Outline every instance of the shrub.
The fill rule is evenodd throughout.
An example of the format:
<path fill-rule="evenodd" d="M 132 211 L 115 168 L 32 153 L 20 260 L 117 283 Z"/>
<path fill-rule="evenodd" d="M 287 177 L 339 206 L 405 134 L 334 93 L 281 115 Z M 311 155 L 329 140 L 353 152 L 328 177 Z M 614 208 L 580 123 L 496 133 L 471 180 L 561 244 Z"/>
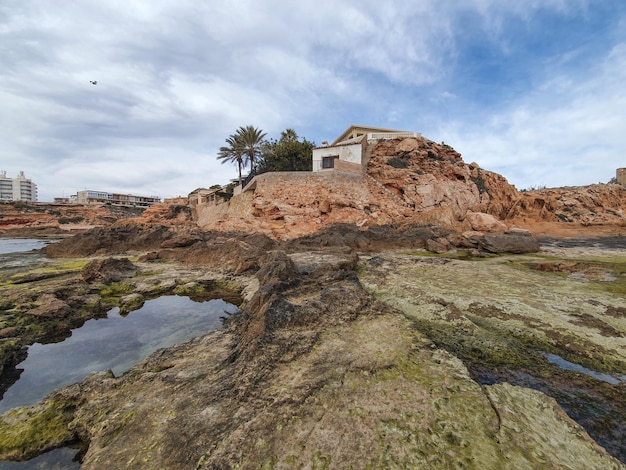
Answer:
<path fill-rule="evenodd" d="M 81 216 L 77 216 L 73 217 L 61 217 L 58 219 L 58 223 L 61 224 L 78 223 L 84 220 L 85 219 Z"/>
<path fill-rule="evenodd" d="M 408 165 L 406 161 L 398 157 L 390 157 L 392 158 L 388 159 L 387 164 L 395 168 L 404 169 L 402 168 L 407 168 Z"/>
<path fill-rule="evenodd" d="M 478 176 L 475 177 L 471 177 L 471 179 L 477 187 L 479 191 L 480 194 L 489 192 L 484 179 L 479 170 Z"/>

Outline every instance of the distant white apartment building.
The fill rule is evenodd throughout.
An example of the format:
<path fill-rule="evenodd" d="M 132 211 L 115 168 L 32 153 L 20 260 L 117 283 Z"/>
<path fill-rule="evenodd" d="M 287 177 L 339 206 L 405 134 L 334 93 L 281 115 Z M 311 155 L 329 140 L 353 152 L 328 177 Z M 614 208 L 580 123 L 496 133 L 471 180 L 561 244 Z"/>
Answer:
<path fill-rule="evenodd" d="M 24 201 L 37 202 L 37 185 L 30 180 L 26 178 L 22 170 L 16 178 L 8 178 L 5 171 L 0 171 L 0 200 L 5 201 Z"/>
<path fill-rule="evenodd" d="M 147 207 L 161 202 L 160 197 L 156 196 L 143 196 L 127 194 L 113 193 L 91 190 L 77 191 L 77 204 L 107 204 L 125 206 Z"/>

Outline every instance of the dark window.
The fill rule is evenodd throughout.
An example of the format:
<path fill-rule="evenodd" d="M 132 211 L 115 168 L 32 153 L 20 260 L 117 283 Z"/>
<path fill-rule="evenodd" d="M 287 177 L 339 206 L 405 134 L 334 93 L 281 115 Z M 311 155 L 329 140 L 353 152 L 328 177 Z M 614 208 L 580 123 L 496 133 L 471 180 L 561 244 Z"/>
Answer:
<path fill-rule="evenodd" d="M 334 161 L 339 157 L 337 156 L 331 156 L 327 157 L 323 157 L 322 160 L 322 168 L 326 169 L 330 168 L 334 168 Z"/>

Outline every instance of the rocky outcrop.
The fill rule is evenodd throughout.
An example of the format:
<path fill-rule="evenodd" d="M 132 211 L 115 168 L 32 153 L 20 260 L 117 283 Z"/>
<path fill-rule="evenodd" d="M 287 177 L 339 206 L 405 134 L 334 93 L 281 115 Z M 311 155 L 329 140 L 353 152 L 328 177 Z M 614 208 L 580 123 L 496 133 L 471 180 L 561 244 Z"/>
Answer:
<path fill-rule="evenodd" d="M 466 218 L 467 212 L 485 212 L 495 217 L 504 217 L 515 198 L 516 191 L 502 176 L 480 169 L 476 164 L 466 165 L 458 153 L 448 146 L 436 144 L 426 139 L 410 138 L 380 142 L 373 147 L 365 175 L 335 172 L 331 173 L 271 173 L 258 176 L 255 182 L 255 188 L 235 197 L 228 203 L 215 206 L 200 206 L 195 209 L 197 223 L 205 229 L 223 229 L 261 232 L 278 239 L 290 239 L 313 233 L 325 226 L 340 223 L 351 223 L 361 227 L 408 222 L 439 225 L 449 229 L 464 230 L 471 228 Z"/>
<path fill-rule="evenodd" d="M 626 188 L 611 184 L 586 187 L 520 192 L 502 176 L 479 167 L 476 163 L 466 164 L 452 147 L 422 138 L 404 138 L 370 144 L 370 155 L 364 175 L 335 172 L 329 173 L 271 173 L 257 176 L 253 188 L 235 197 L 225 204 L 195 207 L 195 221 L 205 229 L 263 233 L 275 239 L 293 239 L 313 233 L 328 225 L 347 223 L 363 227 L 410 223 L 440 226 L 460 232 L 470 230 L 501 233 L 512 228 L 524 228 L 544 234 L 570 228 L 579 229 L 587 227 L 586 234 L 616 234 L 626 226 Z"/>
<path fill-rule="evenodd" d="M 141 213 L 142 209 L 105 205 L 58 204 L 50 203 L 35 203 L 18 201 L 16 202 L 0 202 L 0 232 L 10 236 L 25 236 L 64 235 L 78 233 L 100 226 L 107 226 L 119 220 L 135 217 Z"/>
<path fill-rule="evenodd" d="M 512 292 L 493 291 L 493 281 L 504 275 L 509 282 L 520 277 L 520 272 L 497 260 L 478 263 L 389 253 L 363 258 L 356 276 L 354 254 L 335 251 L 303 251 L 292 254 L 278 250 L 263 256 L 257 275 L 260 285 L 241 313 L 230 318 L 225 329 L 156 353 L 119 378 L 105 372 L 58 391 L 32 409 L 14 411 L 0 417 L 0 455 L 21 456 L 17 443 L 34 436 L 38 452 L 76 438 L 89 445 L 80 468 L 231 468 L 234 461 L 242 468 L 335 468 L 370 467 L 499 469 L 504 468 L 624 468 L 561 410 L 555 399 L 525 386 L 477 380 L 477 365 L 488 365 L 501 372 L 507 363 L 523 379 L 536 375 L 538 381 L 557 375 L 559 387 L 573 379 L 578 391 L 591 387 L 590 394 L 611 390 L 549 367 L 539 354 L 523 357 L 552 338 L 572 346 L 582 340 L 580 354 L 599 340 L 586 329 L 572 336 L 562 335 L 563 315 L 551 315 L 554 325 L 534 310 L 536 296 L 525 304 L 511 305 L 511 294 L 517 294 L 515 283 L 505 284 Z M 595 294 L 591 311 L 618 298 Z M 489 293 L 478 305 L 466 301 L 477 288 Z M 612 414 L 623 413 L 623 399 L 617 395 Z M 538 341 L 527 348 L 519 343 L 526 333 Z M 623 358 L 623 354 L 615 348 L 606 357 Z M 456 279 L 453 293 L 447 276 Z M 615 424 L 602 418 L 602 427 Z M 517 315 L 509 325 L 508 314 Z M 599 408 L 592 405 L 590 416 Z"/>
<path fill-rule="evenodd" d="M 521 192 L 518 198 L 506 215 L 506 221 L 521 226 L 527 227 L 537 234 L 543 233 L 555 235 L 575 236 L 576 233 L 597 233 L 601 235 L 619 235 L 624 233 L 626 229 L 626 187 L 615 184 L 596 184 L 591 186 L 552 188 Z M 550 233 L 550 226 L 555 227 Z"/>
<path fill-rule="evenodd" d="M 164 241 L 175 237 L 179 234 L 174 228 L 160 224 L 151 224 L 132 221 L 121 221 L 108 227 L 97 227 L 87 232 L 78 234 L 70 239 L 64 239 L 58 243 L 50 244 L 43 249 L 49 257 L 82 257 L 101 254 L 115 254 L 136 251 L 143 252 L 158 249 Z"/>
<path fill-rule="evenodd" d="M 502 176 L 482 169 L 476 164 L 465 164 L 459 153 L 446 144 L 438 144 L 424 138 L 410 138 L 379 142 L 374 149 L 367 166 L 367 173 L 414 208 L 417 213 L 426 212 L 440 208 L 447 208 L 453 213 L 456 220 L 460 222 L 464 220 L 468 211 L 483 212 L 502 218 L 515 199 L 517 191 Z"/>

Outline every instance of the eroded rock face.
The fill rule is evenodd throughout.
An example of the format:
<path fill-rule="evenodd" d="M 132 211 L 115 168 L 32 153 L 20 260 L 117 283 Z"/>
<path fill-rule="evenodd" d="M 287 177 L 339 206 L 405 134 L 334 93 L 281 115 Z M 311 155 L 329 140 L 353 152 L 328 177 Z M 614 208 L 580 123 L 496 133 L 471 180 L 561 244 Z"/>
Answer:
<path fill-rule="evenodd" d="M 604 226 L 609 225 L 626 227 L 626 187 L 615 184 L 596 184 L 591 186 L 575 187 L 553 188 L 529 191 L 519 193 L 519 198 L 509 211 L 506 217 L 511 220 L 533 222 L 557 222 L 563 224 L 575 224 L 581 226 Z"/>
<path fill-rule="evenodd" d="M 416 212 L 424 212 L 441 207 L 450 207 L 458 221 L 463 221 L 467 211 L 484 212 L 502 219 L 509 205 L 515 201 L 518 192 L 501 176 L 482 169 L 475 164 L 464 164 L 460 154 L 448 145 L 436 143 L 424 138 L 410 138 L 401 140 L 392 140 L 381 142 L 374 148 L 366 172 L 415 208 Z"/>
<path fill-rule="evenodd" d="M 305 172 L 264 174 L 257 178 L 256 188 L 233 198 L 229 203 L 211 207 L 197 207 L 195 221 L 205 229 L 263 233 L 276 240 L 293 239 L 314 233 L 327 226 L 342 223 L 354 224 L 359 227 L 412 223 L 435 225 L 461 232 L 469 230 L 500 233 L 515 227 L 530 229 L 534 233 L 569 235 L 568 231 L 586 228 L 589 235 L 619 234 L 626 225 L 626 188 L 614 184 L 520 192 L 501 175 L 481 168 L 475 163 L 466 164 L 452 147 L 422 138 L 406 138 L 370 143 L 366 154 L 370 155 L 363 175 L 332 173 L 310 175 Z"/>
<path fill-rule="evenodd" d="M 115 206 L 42 203 L 34 203 L 22 201 L 11 202 L 1 201 L 0 206 L 0 233 L 5 232 L 14 236 L 41 236 L 82 232 L 98 226 L 107 226 L 118 220 L 136 217 L 139 212 L 136 208 L 127 208 Z"/>

